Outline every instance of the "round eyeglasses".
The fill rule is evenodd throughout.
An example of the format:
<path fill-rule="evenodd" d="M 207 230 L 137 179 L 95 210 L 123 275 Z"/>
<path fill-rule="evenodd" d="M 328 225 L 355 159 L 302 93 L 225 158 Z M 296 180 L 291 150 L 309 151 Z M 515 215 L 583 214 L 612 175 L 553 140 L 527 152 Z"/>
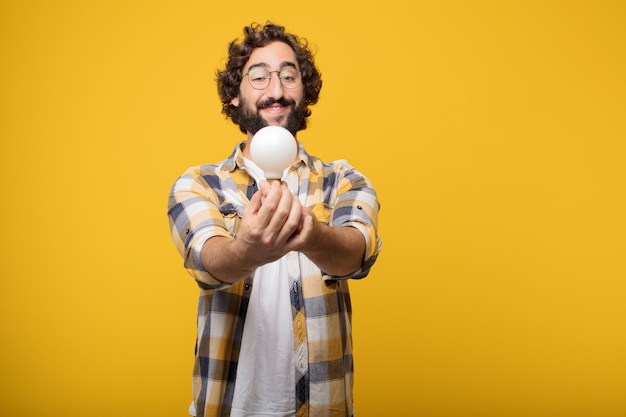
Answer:
<path fill-rule="evenodd" d="M 253 88 L 259 90 L 267 88 L 270 83 L 272 73 L 277 73 L 280 81 L 283 87 L 290 89 L 298 87 L 301 82 L 301 76 L 300 71 L 292 67 L 286 67 L 278 71 L 270 71 L 264 68 L 256 67 L 249 70 L 243 77 L 247 76 L 250 84 Z"/>

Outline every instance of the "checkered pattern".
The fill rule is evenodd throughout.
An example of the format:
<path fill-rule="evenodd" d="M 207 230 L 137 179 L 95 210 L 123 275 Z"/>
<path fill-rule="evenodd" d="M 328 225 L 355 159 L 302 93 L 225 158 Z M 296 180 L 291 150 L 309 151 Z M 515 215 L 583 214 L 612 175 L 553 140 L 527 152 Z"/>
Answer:
<path fill-rule="evenodd" d="M 343 417 L 352 415 L 353 366 L 351 328 L 351 305 L 347 278 L 364 278 L 368 273 L 383 245 L 376 231 L 379 205 L 374 189 L 367 179 L 343 160 L 325 164 L 317 158 L 310 156 L 300 144 L 299 157 L 292 167 L 297 172 L 299 181 L 297 194 L 301 201 L 314 212 L 318 220 L 334 226 L 353 226 L 363 233 L 366 243 L 365 262 L 360 270 L 346 277 L 332 277 L 324 273 L 303 254 L 294 252 L 286 255 L 291 286 L 291 299 L 293 318 L 296 386 L 294 404 L 298 416 Z M 232 405 L 238 359 L 247 309 L 253 282 L 251 276 L 232 285 L 225 284 L 215 279 L 201 266 L 200 253 L 204 241 L 214 236 L 236 236 L 243 211 L 258 186 L 244 170 L 240 143 L 228 159 L 214 165 L 204 165 L 191 168 L 176 181 L 170 193 L 168 214 L 173 241 L 184 260 L 184 266 L 201 288 L 198 312 L 198 330 L 193 377 L 193 397 L 198 416 L 229 416 Z"/>

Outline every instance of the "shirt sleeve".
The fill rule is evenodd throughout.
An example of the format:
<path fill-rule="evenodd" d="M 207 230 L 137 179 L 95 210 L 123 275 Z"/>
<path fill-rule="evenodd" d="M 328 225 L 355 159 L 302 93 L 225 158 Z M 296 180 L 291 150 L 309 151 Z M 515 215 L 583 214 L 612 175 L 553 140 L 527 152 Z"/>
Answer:
<path fill-rule="evenodd" d="M 378 233 L 378 214 L 380 207 L 376 192 L 371 182 L 362 174 L 343 161 L 342 165 L 346 167 L 338 181 L 336 199 L 332 213 L 331 223 L 332 227 L 341 226 L 352 226 L 361 232 L 365 240 L 366 249 L 362 266 L 359 270 L 345 277 L 332 277 L 336 278 L 352 278 L 356 279 L 366 277 L 382 249 L 382 241 Z"/>
<path fill-rule="evenodd" d="M 202 245 L 210 238 L 216 236 L 231 236 L 227 229 L 223 216 L 218 207 L 218 196 L 201 175 L 200 168 L 196 167 L 190 169 L 176 180 L 170 192 L 168 206 L 168 215 L 171 233 L 174 243 L 178 251 L 184 259 L 184 267 L 202 289 L 217 289 L 226 285 L 209 274 L 202 265 L 201 258 Z"/>

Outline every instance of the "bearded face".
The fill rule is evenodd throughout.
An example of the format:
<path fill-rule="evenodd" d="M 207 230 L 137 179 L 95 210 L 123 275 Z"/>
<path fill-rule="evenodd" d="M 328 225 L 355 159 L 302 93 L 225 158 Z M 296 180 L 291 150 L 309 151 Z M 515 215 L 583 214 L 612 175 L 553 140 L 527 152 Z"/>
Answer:
<path fill-rule="evenodd" d="M 286 128 L 295 136 L 298 131 L 304 129 L 306 125 L 305 106 L 303 102 L 298 106 L 294 100 L 284 97 L 277 100 L 273 99 L 268 99 L 258 103 L 254 106 L 242 97 L 238 108 L 239 114 L 239 125 L 246 131 L 253 135 L 262 128 L 269 125 L 277 125 Z M 285 115 L 278 116 L 267 120 L 261 115 L 261 111 L 276 105 L 289 107 L 290 111 Z"/>

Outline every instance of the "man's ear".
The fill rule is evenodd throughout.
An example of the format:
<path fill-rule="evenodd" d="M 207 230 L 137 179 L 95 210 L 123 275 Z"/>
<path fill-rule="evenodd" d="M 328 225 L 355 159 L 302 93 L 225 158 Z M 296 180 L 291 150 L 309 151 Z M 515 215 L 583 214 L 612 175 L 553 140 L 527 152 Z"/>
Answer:
<path fill-rule="evenodd" d="M 239 105 L 239 97 L 237 96 L 232 99 L 231 100 L 231 104 L 236 107 L 240 106 Z"/>

